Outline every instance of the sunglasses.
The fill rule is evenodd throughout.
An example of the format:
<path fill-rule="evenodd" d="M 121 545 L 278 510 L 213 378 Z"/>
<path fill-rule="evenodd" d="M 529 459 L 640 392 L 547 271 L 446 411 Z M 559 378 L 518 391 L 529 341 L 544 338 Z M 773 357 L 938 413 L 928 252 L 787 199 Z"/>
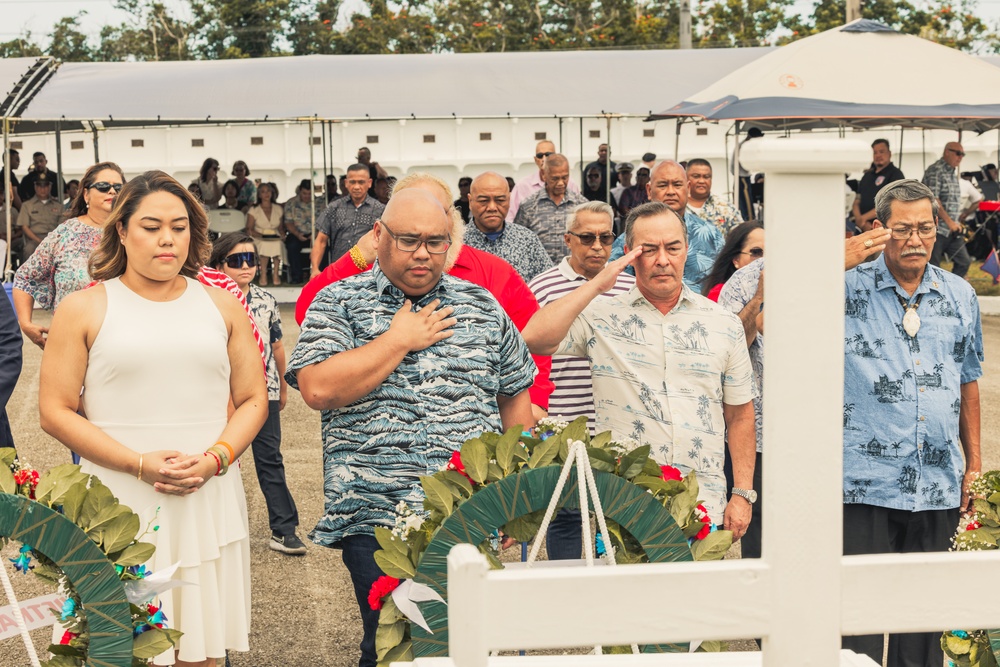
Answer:
<path fill-rule="evenodd" d="M 948 149 L 949 151 L 954 153 L 955 154 L 960 157 L 965 157 L 966 153 L 962 151 L 954 149 Z"/>
<path fill-rule="evenodd" d="M 245 262 L 249 268 L 255 268 L 257 265 L 257 255 L 253 252 L 241 252 L 228 255 L 224 260 L 227 267 L 234 269 L 240 269 Z"/>
<path fill-rule="evenodd" d="M 596 240 L 600 239 L 601 244 L 604 246 L 611 246 L 613 243 L 615 238 L 612 233 L 603 233 L 599 235 L 588 233 L 580 234 L 573 232 L 566 232 L 569 234 L 578 238 L 583 245 L 588 246 L 592 246 Z"/>
<path fill-rule="evenodd" d="M 110 183 L 101 181 L 103 182 L 92 183 L 87 189 L 94 189 L 101 193 L 107 193 L 113 189 L 116 193 L 120 193 L 125 185 L 121 183 Z"/>
<path fill-rule="evenodd" d="M 549 151 L 551 152 L 539 152 L 535 154 L 535 158 L 538 159 L 542 159 L 549 156 L 554 154 L 554 152 Z"/>
<path fill-rule="evenodd" d="M 738 254 L 745 254 L 749 255 L 754 258 L 762 258 L 764 255 L 764 248 L 754 247 L 747 251 L 743 251 Z"/>

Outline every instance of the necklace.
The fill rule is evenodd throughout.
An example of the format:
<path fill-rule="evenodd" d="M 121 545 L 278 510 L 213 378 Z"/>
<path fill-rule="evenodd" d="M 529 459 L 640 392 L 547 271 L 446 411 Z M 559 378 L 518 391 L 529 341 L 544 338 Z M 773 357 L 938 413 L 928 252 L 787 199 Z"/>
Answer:
<path fill-rule="evenodd" d="M 904 311 L 904 315 L 902 319 L 902 326 L 906 333 L 912 338 L 916 337 L 921 325 L 921 321 L 917 311 L 924 294 L 919 295 L 912 306 L 908 306 L 907 302 L 895 292 L 895 294 L 900 304 Z"/>

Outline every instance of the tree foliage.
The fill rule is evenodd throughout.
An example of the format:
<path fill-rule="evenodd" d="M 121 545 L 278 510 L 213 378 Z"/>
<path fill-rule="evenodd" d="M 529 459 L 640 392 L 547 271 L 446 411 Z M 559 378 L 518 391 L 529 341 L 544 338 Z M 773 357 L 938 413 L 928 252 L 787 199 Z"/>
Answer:
<path fill-rule="evenodd" d="M 49 34 L 45 47 L 29 33 L 0 45 L 1 57 L 35 56 L 45 53 L 63 60 L 159 60 L 245 58 L 281 55 L 485 52 L 619 48 L 676 48 L 678 44 L 679 0 L 363 0 L 349 16 L 344 14 L 344 0 L 187 0 L 188 11 L 170 11 L 161 0 L 116 0 L 115 6 L 129 17 L 119 25 L 105 25 L 98 36 L 86 35 L 79 26 L 82 13 L 60 19 Z M 845 0 L 815 0 L 811 11 L 799 16 L 794 0 L 697 0 L 692 18 L 695 48 L 767 45 L 791 41 L 844 24 Z M 861 16 L 884 23 L 897 30 L 967 51 L 1000 51 L 1000 38 L 977 14 L 977 0 L 861 0 Z"/>

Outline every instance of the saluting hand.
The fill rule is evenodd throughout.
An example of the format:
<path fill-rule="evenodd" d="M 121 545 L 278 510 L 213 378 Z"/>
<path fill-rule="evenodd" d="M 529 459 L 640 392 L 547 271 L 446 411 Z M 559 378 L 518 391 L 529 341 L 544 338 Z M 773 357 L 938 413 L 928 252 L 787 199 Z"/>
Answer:
<path fill-rule="evenodd" d="M 441 299 L 436 299 L 417 311 L 412 311 L 412 304 L 409 299 L 405 299 L 403 305 L 393 318 L 390 327 L 389 331 L 399 336 L 409 351 L 419 351 L 453 335 L 453 331 L 447 330 L 457 323 L 457 318 L 448 317 L 455 311 L 451 306 L 438 309 Z"/>
<path fill-rule="evenodd" d="M 622 257 L 614 261 L 608 263 L 602 271 L 590 281 L 590 284 L 602 294 L 615 286 L 618 277 L 642 252 L 642 248 L 637 248 L 631 250 Z"/>

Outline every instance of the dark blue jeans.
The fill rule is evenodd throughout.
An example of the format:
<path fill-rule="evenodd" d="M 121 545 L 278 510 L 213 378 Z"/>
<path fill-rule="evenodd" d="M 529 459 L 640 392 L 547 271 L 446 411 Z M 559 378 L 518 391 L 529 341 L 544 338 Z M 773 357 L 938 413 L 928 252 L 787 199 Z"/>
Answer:
<path fill-rule="evenodd" d="M 580 559 L 582 554 L 582 538 L 581 513 L 579 509 L 563 508 L 558 510 L 549 525 L 546 536 L 546 549 L 549 560 L 561 560 Z"/>
<path fill-rule="evenodd" d="M 297 509 L 287 484 L 283 459 L 280 451 L 281 439 L 280 412 L 280 400 L 268 400 L 268 418 L 252 442 L 252 448 L 257 478 L 267 506 L 269 525 L 272 533 L 283 536 L 294 534 L 299 523 Z"/>
<path fill-rule="evenodd" d="M 368 603 L 368 595 L 372 585 L 383 573 L 374 560 L 373 554 L 381 548 L 373 535 L 353 535 L 342 538 L 341 544 L 343 561 L 350 573 L 363 624 L 363 638 L 360 645 L 361 653 L 358 667 L 376 667 L 377 659 L 375 648 L 375 638 L 380 611 L 373 611 Z"/>

